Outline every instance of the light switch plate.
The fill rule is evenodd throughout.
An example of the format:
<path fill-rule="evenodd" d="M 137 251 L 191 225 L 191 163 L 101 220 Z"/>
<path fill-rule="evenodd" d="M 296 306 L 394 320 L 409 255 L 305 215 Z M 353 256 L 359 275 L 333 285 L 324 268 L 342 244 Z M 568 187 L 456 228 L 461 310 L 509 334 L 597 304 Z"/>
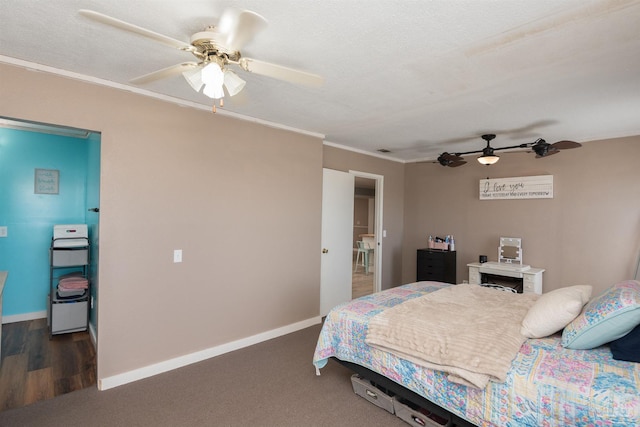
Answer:
<path fill-rule="evenodd" d="M 173 259 L 174 263 L 178 263 L 182 262 L 182 250 L 180 249 L 176 249 L 178 250 L 174 250 Z"/>
<path fill-rule="evenodd" d="M 7 237 L 7 226 L 0 226 L 0 237 Z"/>

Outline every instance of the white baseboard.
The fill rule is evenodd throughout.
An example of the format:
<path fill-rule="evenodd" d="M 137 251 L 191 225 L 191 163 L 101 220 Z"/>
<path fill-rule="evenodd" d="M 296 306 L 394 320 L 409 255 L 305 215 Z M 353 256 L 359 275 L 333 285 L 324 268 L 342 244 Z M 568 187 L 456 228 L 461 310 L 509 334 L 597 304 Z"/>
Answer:
<path fill-rule="evenodd" d="M 42 311 L 12 315 L 2 316 L 2 324 L 12 323 L 31 320 L 39 319 L 47 317 L 47 310 Z"/>
<path fill-rule="evenodd" d="M 109 377 L 98 379 L 98 390 L 105 390 L 149 377 L 166 372 L 195 363 L 220 355 L 288 334 L 321 323 L 321 317 L 315 317 L 292 324 L 228 343 L 158 363 Z"/>

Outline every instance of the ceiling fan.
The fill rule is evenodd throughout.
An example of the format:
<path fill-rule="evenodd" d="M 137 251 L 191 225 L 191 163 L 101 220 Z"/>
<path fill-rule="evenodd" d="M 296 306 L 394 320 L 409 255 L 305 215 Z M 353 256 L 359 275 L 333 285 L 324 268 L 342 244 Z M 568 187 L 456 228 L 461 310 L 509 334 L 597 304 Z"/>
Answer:
<path fill-rule="evenodd" d="M 485 165 L 491 165 L 499 162 L 499 156 L 495 155 L 495 151 L 522 148 L 527 148 L 536 153 L 536 158 L 546 157 L 560 152 L 560 150 L 567 149 L 577 148 L 583 145 L 576 142 L 564 140 L 551 144 L 540 138 L 532 143 L 527 143 L 511 146 L 495 148 L 491 147 L 490 142 L 497 136 L 494 134 L 486 134 L 481 136 L 486 142 L 486 147 L 481 150 L 453 153 L 444 152 L 436 159 L 442 166 L 457 167 L 467 163 L 462 156 L 469 154 L 482 153 L 482 156 L 478 157 L 478 162 Z"/>
<path fill-rule="evenodd" d="M 323 84 L 323 77 L 314 74 L 279 65 L 242 56 L 240 51 L 255 35 L 266 27 L 267 21 L 260 15 L 251 11 L 228 8 L 223 12 L 216 26 L 209 26 L 191 36 L 189 43 L 178 40 L 95 11 L 83 9 L 79 11 L 82 16 L 101 23 L 145 37 L 173 48 L 192 53 L 197 58 L 197 62 L 184 62 L 131 79 L 131 83 L 140 85 L 182 74 L 193 89 L 219 101 L 222 108 L 226 91 L 232 97 L 241 91 L 246 83 L 228 66 L 232 64 L 244 71 L 266 76 L 297 84 L 317 87 Z M 213 112 L 216 108 L 214 103 Z"/>

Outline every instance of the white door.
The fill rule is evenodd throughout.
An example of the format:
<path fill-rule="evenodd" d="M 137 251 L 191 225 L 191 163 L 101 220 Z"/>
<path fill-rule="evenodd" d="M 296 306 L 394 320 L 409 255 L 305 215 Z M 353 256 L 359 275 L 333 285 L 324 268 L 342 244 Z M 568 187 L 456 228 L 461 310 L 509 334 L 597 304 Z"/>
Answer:
<path fill-rule="evenodd" d="M 354 176 L 348 173 L 324 168 L 323 175 L 322 222 L 321 245 L 321 280 L 320 315 L 325 316 L 335 305 L 352 300 L 352 273 L 353 245 L 352 241 L 353 227 Z"/>

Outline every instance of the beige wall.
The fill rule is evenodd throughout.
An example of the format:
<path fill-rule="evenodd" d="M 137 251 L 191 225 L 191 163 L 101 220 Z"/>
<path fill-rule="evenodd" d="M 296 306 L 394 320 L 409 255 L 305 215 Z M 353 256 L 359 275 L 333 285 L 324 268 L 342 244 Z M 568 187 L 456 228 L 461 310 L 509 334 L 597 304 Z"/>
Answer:
<path fill-rule="evenodd" d="M 321 196 L 322 180 L 322 141 L 317 138 L 271 128 L 176 105 L 117 90 L 0 64 L 2 90 L 0 114 L 10 117 L 102 131 L 101 155 L 100 282 L 98 302 L 98 378 L 105 378 L 319 316 Z M 183 264 L 172 263 L 173 249 L 183 249 Z"/>
<path fill-rule="evenodd" d="M 500 153 L 501 160 L 494 166 L 482 166 L 472 158 L 466 165 L 456 168 L 446 168 L 434 163 L 406 164 L 405 225 L 403 282 L 415 280 L 416 249 L 426 247 L 428 235 L 453 234 L 456 242 L 458 283 L 468 278 L 467 263 L 477 261 L 479 254 L 487 254 L 490 260 L 497 260 L 497 247 L 501 236 L 523 238 L 524 264 L 546 269 L 543 278 L 545 291 L 573 284 L 591 284 L 597 292 L 618 281 L 633 277 L 640 248 L 640 136 L 636 137 L 584 143 L 582 148 L 564 151 L 554 156 L 538 159 L 531 153 Z M 500 178 L 548 174 L 554 177 L 554 199 L 479 201 L 479 179 Z"/>
<path fill-rule="evenodd" d="M 405 181 L 404 174 L 404 164 L 340 149 L 325 144 L 323 151 L 323 167 L 347 172 L 351 170 L 384 176 L 383 205 L 383 228 L 388 235 L 382 239 L 382 276 L 381 285 L 383 289 L 401 285 L 403 222 L 404 188 Z"/>

